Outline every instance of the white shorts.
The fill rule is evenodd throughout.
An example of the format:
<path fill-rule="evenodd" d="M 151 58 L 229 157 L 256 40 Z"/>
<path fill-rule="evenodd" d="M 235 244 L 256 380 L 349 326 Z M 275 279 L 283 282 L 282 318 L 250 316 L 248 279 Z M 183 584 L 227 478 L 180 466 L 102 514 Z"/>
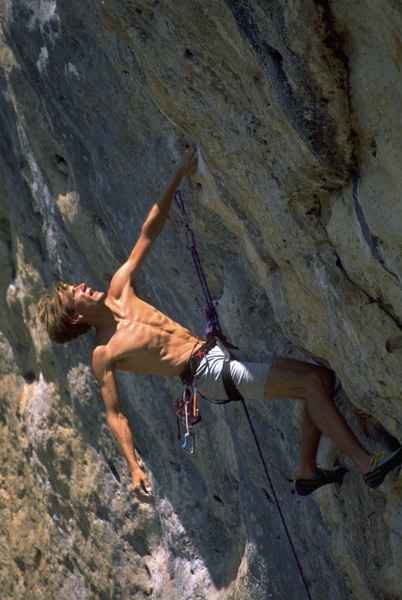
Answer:
<path fill-rule="evenodd" d="M 231 349 L 230 352 L 233 358 L 230 363 L 230 370 L 231 376 L 236 387 L 244 399 L 264 399 L 264 394 L 265 386 L 271 367 L 276 365 L 276 360 L 273 354 L 266 353 L 254 354 Z M 223 383 L 222 370 L 225 356 L 222 350 L 216 345 L 203 357 L 197 369 L 196 374 L 197 388 L 202 396 L 215 403 L 219 403 L 229 401 Z"/>

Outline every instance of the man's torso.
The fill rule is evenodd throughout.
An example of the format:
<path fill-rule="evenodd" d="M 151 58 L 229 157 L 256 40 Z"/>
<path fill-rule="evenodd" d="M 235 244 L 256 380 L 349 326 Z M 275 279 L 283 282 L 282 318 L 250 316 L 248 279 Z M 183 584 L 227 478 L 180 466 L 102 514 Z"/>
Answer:
<path fill-rule="evenodd" d="M 103 347 L 107 361 L 113 368 L 137 373 L 170 376 L 180 375 L 192 352 L 201 344 L 192 333 L 153 307 L 143 301 L 133 292 L 124 303 L 107 298 L 106 303 L 113 313 L 115 320 L 115 327 L 97 333 L 94 349 Z"/>

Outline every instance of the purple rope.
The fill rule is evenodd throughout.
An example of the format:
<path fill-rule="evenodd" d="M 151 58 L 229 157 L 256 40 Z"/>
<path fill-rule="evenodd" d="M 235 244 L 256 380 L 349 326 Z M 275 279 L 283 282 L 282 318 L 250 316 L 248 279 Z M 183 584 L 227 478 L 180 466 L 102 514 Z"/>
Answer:
<path fill-rule="evenodd" d="M 205 276 L 198 253 L 196 246 L 195 236 L 192 229 L 189 225 L 187 215 L 185 210 L 182 196 L 180 190 L 177 190 L 174 197 L 177 205 L 181 213 L 185 229 L 186 237 L 186 248 L 190 251 L 201 286 L 203 292 L 206 305 L 205 312 L 207 319 L 207 326 L 205 332 L 206 338 L 209 339 L 217 335 L 223 335 L 214 303 L 213 302 Z"/>

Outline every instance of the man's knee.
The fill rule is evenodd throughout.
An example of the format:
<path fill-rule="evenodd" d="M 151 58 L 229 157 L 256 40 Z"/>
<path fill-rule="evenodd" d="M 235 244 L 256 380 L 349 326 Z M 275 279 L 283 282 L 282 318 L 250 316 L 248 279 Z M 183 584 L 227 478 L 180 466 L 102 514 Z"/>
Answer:
<path fill-rule="evenodd" d="M 335 385 L 335 373 L 330 369 L 324 366 L 320 365 L 314 369 L 313 373 L 320 379 L 315 381 L 315 386 L 323 386 L 325 391 L 328 395 L 332 397 Z M 312 383 L 314 386 L 314 376 Z"/>
<path fill-rule="evenodd" d="M 324 367 L 323 367 L 321 372 L 322 382 L 327 393 L 332 396 L 335 386 L 335 372 L 328 368 Z"/>
<path fill-rule="evenodd" d="M 331 385 L 330 380 L 328 376 L 331 372 L 326 369 L 321 370 L 323 371 L 315 371 L 306 373 L 303 378 L 303 382 L 305 387 L 306 399 L 317 393 L 324 393 L 329 394 L 327 385 Z"/>

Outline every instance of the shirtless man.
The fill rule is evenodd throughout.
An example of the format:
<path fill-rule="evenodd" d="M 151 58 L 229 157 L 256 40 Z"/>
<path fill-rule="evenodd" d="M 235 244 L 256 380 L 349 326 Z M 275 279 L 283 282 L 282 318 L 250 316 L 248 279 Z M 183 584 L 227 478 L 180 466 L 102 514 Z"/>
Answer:
<path fill-rule="evenodd" d="M 115 370 L 121 370 L 144 374 L 168 376 L 180 376 L 188 365 L 190 357 L 201 356 L 196 366 L 198 390 L 214 402 L 227 401 L 220 377 L 223 357 L 217 345 L 203 354 L 203 342 L 186 329 L 140 299 L 134 291 L 133 284 L 152 246 L 164 227 L 175 192 L 182 178 L 197 166 L 197 153 L 195 148 L 187 148 L 159 198 L 152 208 L 141 229 L 140 236 L 128 259 L 113 276 L 108 292 L 94 291 L 84 283 L 75 286 L 61 283 L 55 285 L 52 292 L 43 297 L 38 306 L 38 314 L 53 342 L 65 343 L 95 327 L 96 333 L 92 356 L 92 369 L 100 386 L 107 413 L 107 421 L 114 436 L 129 465 L 134 490 L 139 500 L 152 503 L 151 489 L 148 479 L 137 463 L 133 438 L 119 399 L 115 378 Z M 350 457 L 364 476 L 366 484 L 373 488 L 379 486 L 388 472 L 402 462 L 402 449 L 384 457 L 370 455 L 361 445 L 333 403 L 334 375 L 332 371 L 320 366 L 270 355 L 249 355 L 237 351 L 233 365 L 233 380 L 245 398 L 287 398 L 304 400 L 300 469 L 296 489 L 299 494 L 306 495 L 325 484 L 341 481 L 345 470 L 339 467 L 329 471 L 316 467 L 316 457 L 321 431 Z M 244 383 L 246 362 L 249 380 Z M 236 373 L 242 381 L 236 381 Z"/>

